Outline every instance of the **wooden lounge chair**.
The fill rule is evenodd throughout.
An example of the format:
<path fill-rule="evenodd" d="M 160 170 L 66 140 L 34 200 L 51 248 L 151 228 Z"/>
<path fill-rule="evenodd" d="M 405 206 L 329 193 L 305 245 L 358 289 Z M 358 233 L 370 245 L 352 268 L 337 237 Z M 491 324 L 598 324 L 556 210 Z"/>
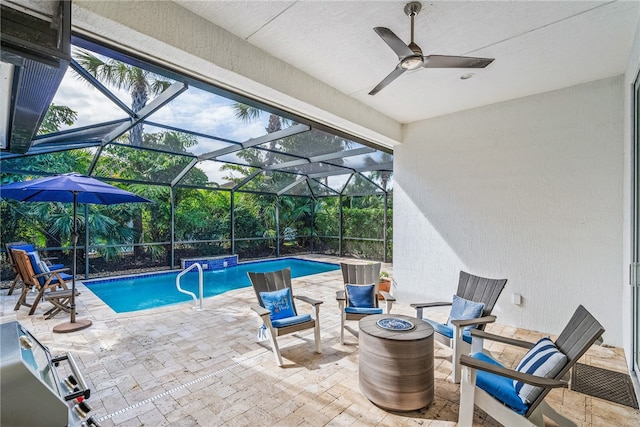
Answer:
<path fill-rule="evenodd" d="M 13 291 L 21 284 L 21 278 L 15 265 L 12 252 L 13 249 L 18 249 L 23 250 L 27 252 L 31 252 L 35 251 L 34 246 L 26 242 L 10 242 L 5 245 L 6 248 L 7 258 L 12 268 L 15 275 L 14 279 L 12 282 L 7 295 L 12 295 Z M 50 270 L 55 270 L 65 267 L 61 264 L 52 264 L 50 261 L 55 258 L 46 258 L 40 257 L 40 260 L 45 261 L 49 266 Z"/>
<path fill-rule="evenodd" d="M 491 314 L 497 300 L 506 284 L 507 279 L 490 279 L 477 276 L 461 271 L 455 301 L 449 302 L 415 303 L 409 304 L 417 310 L 416 317 L 429 323 L 434 329 L 434 340 L 452 349 L 452 380 L 455 384 L 460 382 L 461 369 L 458 361 L 460 354 L 468 354 L 471 349 L 471 339 L 469 332 L 474 327 L 483 331 L 486 325 L 495 321 L 496 317 Z M 484 304 L 482 308 L 478 306 L 478 314 L 471 319 L 457 320 L 451 319 L 449 323 L 443 324 L 428 318 L 423 318 L 423 309 L 431 307 L 451 306 L 455 302 L 457 307 L 460 302 L 459 298 L 468 301 Z"/>
<path fill-rule="evenodd" d="M 71 276 L 63 272 L 70 269 L 67 268 L 45 272 L 41 272 L 40 267 L 33 264 L 32 257 L 27 252 L 17 249 L 13 249 L 13 255 L 15 264 L 23 282 L 23 287 L 21 295 L 15 306 L 14 310 L 18 310 L 22 305 L 30 307 L 29 316 L 34 313 L 41 299 L 44 299 L 55 306 L 43 314 L 47 320 L 61 311 L 69 312 L 68 304 L 71 296 L 71 291 L 67 287 L 67 283 L 71 280 Z M 27 303 L 27 298 L 29 291 L 34 288 L 38 291 L 36 298 L 32 304 Z M 77 291 L 75 295 L 80 295 Z"/>
<path fill-rule="evenodd" d="M 344 333 L 346 321 L 355 320 L 359 320 L 366 316 L 373 314 L 383 314 L 383 309 L 379 307 L 379 293 L 383 296 L 387 309 L 387 313 L 389 313 L 395 298 L 387 292 L 381 291 L 378 288 L 381 263 L 363 264 L 356 264 L 340 263 L 341 267 L 345 289 L 336 292 L 336 298 L 339 304 L 339 309 L 341 314 L 340 337 L 340 343 L 344 345 Z M 365 291 L 367 295 L 363 298 L 354 298 L 354 293 L 362 296 Z"/>
<path fill-rule="evenodd" d="M 290 267 L 278 271 L 262 273 L 258 272 L 247 272 L 258 300 L 258 304 L 252 304 L 251 308 L 261 317 L 263 324 L 261 331 L 267 333 L 271 342 L 273 354 L 277 365 L 282 367 L 283 363 L 276 337 L 308 329 L 314 328 L 315 352 L 321 353 L 319 314 L 319 308 L 321 301 L 302 296 L 294 295 L 292 288 Z M 313 315 L 306 314 L 299 315 L 295 306 L 295 299 L 310 304 L 313 308 Z"/>
<path fill-rule="evenodd" d="M 544 399 L 552 388 L 567 387 L 567 382 L 561 380 L 577 361 L 604 332 L 604 327 L 580 304 L 564 329 L 555 341 L 555 349 L 550 345 L 551 340 L 544 338 L 535 344 L 500 336 L 477 330 L 472 330 L 474 355 L 461 355 L 460 362 L 463 367 L 460 393 L 459 426 L 464 427 L 472 426 L 473 420 L 474 404 L 484 411 L 490 416 L 505 426 L 544 426 L 543 415 L 547 416 L 561 425 L 575 425 L 575 423 L 555 411 Z M 476 344 L 476 337 L 530 349 L 519 364 L 517 370 L 509 369 L 480 351 Z M 539 374 L 547 372 L 544 376 Z"/>

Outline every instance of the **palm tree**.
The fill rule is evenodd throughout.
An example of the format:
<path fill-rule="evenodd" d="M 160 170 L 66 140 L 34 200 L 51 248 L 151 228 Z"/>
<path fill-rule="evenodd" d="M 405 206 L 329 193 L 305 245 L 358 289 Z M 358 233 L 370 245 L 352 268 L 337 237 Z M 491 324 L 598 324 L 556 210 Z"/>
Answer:
<path fill-rule="evenodd" d="M 260 118 L 262 111 L 260 109 L 240 103 L 235 103 L 233 107 L 235 111 L 235 117 L 239 119 L 244 123 L 249 123 Z M 272 113 L 269 117 L 268 124 L 265 129 L 267 133 L 273 133 L 282 130 L 285 126 L 289 124 L 287 120 L 279 116 Z M 274 162 L 274 151 L 267 151 L 264 161 L 268 165 Z M 269 149 L 271 150 L 275 149 L 277 140 L 269 141 Z"/>
<path fill-rule="evenodd" d="M 80 49 L 74 53 L 74 59 L 87 71 L 93 76 L 104 84 L 120 89 L 128 90 L 131 96 L 131 108 L 134 113 L 138 113 L 146 104 L 149 98 L 149 94 L 156 95 L 167 89 L 172 83 L 163 77 L 140 68 L 109 58 L 102 59 L 86 50 Z M 143 124 L 137 124 L 129 130 L 129 142 L 131 146 L 141 146 L 143 141 Z M 143 229 L 142 212 L 134 216 L 133 227 L 137 236 L 141 237 Z M 134 251 L 135 257 L 140 257 L 143 252 L 143 248 L 135 246 Z"/>
<path fill-rule="evenodd" d="M 131 98 L 131 108 L 134 113 L 138 113 L 146 104 L 149 98 L 149 94 L 156 95 L 160 94 L 170 86 L 171 82 L 161 76 L 140 68 L 132 66 L 110 58 L 102 59 L 85 50 L 79 49 L 74 55 L 74 59 L 93 76 L 104 84 L 129 91 Z M 131 129 L 129 133 L 129 141 L 132 146 L 142 146 L 142 139 L 143 127 L 141 123 Z"/>

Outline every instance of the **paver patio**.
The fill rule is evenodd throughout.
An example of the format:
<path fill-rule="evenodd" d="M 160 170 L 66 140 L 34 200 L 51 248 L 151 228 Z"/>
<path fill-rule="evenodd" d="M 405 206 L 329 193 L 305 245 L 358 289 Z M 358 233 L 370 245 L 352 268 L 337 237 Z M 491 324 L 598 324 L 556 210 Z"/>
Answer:
<path fill-rule="evenodd" d="M 313 353 L 313 329 L 278 338 L 286 366 L 279 368 L 275 365 L 268 341 L 256 342 L 260 319 L 249 307 L 256 298 L 250 286 L 205 299 L 203 312 L 192 309 L 192 302 L 140 312 L 117 314 L 79 282 L 78 288 L 82 293 L 77 299 L 78 318 L 91 319 L 94 324 L 87 329 L 69 334 L 54 334 L 52 330 L 55 325 L 69 320 L 63 312 L 50 320 L 42 319 L 48 303 L 42 303 L 34 316 L 27 316 L 27 310 L 13 311 L 17 295 L 8 296 L 2 291 L 0 322 L 18 320 L 56 355 L 71 350 L 90 387 L 92 414 L 103 426 L 373 426 L 421 425 L 426 426 L 452 426 L 457 423 L 459 386 L 449 382 L 451 372 L 450 349 L 435 345 L 435 399 L 427 409 L 403 413 L 386 411 L 373 405 L 359 392 L 357 322 L 349 322 L 344 345 L 339 344 L 340 319 L 334 292 L 342 287 L 340 270 L 294 279 L 295 293 L 324 300 L 320 313 L 323 354 Z M 553 390 L 546 400 L 557 410 L 583 426 L 640 426 L 640 411 L 569 390 Z M 621 372 L 627 372 L 622 349 L 605 346 L 593 346 L 580 362 Z M 543 334 L 498 324 L 487 327 L 488 331 L 530 340 L 537 340 Z M 491 350 L 496 357 L 508 363 L 516 363 L 523 351 L 494 344 Z M 476 425 L 498 425 L 481 411 L 476 410 Z M 415 316 L 408 304 L 395 304 L 392 313 Z M 312 259 L 337 262 L 337 257 L 307 256 Z M 436 311 L 441 320 L 446 320 L 447 308 Z M 307 312 L 304 304 L 297 304 L 299 311 Z M 383 270 L 392 271 L 392 265 L 384 265 Z"/>

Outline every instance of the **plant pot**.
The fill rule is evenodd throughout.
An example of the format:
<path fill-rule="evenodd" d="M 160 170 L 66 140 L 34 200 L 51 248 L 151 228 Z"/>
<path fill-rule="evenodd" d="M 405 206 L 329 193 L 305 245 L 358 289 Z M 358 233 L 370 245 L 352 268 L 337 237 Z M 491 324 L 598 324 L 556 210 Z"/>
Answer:
<path fill-rule="evenodd" d="M 379 279 L 379 291 L 381 291 L 390 292 L 391 286 L 391 279 L 389 278 L 383 278 Z M 379 296 L 378 294 L 379 300 L 384 300 L 383 296 L 379 294 Z"/>

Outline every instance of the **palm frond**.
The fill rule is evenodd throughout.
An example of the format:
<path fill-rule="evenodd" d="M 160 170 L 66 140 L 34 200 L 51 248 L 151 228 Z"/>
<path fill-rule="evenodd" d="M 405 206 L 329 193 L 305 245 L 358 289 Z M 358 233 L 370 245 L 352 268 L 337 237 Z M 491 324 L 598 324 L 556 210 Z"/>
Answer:
<path fill-rule="evenodd" d="M 239 119 L 244 123 L 248 123 L 259 118 L 262 112 L 263 111 L 259 109 L 245 104 L 237 103 L 233 105 L 235 117 Z"/>

